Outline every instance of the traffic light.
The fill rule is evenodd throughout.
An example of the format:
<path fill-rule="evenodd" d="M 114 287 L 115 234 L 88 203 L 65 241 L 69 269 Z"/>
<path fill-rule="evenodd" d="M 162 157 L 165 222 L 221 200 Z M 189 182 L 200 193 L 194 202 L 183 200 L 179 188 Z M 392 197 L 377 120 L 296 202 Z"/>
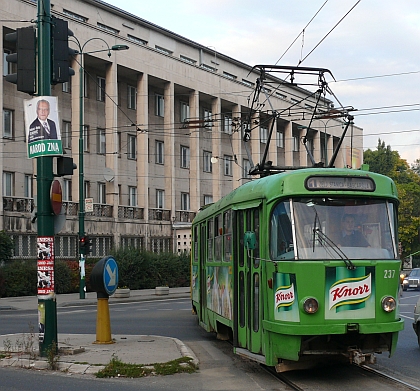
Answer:
<path fill-rule="evenodd" d="M 73 170 L 77 168 L 77 164 L 73 163 L 73 159 L 71 157 L 61 156 L 57 158 L 57 176 L 72 175 L 73 175 Z"/>
<path fill-rule="evenodd" d="M 36 36 L 35 29 L 31 26 L 27 27 L 19 28 L 14 32 L 5 35 L 5 41 L 16 43 L 16 53 L 10 54 L 6 56 L 6 62 L 17 64 L 17 72 L 15 73 L 6 75 L 6 81 L 10 82 L 17 85 L 17 90 L 33 95 L 36 90 Z"/>
<path fill-rule="evenodd" d="M 52 67 L 51 84 L 64 83 L 69 81 L 71 76 L 75 74 L 74 70 L 70 66 L 69 57 L 77 52 L 68 46 L 68 37 L 73 36 L 73 32 L 68 27 L 68 22 L 62 19 L 52 17 L 51 39 L 52 49 L 51 47 Z"/>
<path fill-rule="evenodd" d="M 88 254 L 91 253 L 92 249 L 92 240 L 88 237 L 90 236 L 85 235 L 80 237 L 79 242 L 80 253 L 84 254 Z"/>

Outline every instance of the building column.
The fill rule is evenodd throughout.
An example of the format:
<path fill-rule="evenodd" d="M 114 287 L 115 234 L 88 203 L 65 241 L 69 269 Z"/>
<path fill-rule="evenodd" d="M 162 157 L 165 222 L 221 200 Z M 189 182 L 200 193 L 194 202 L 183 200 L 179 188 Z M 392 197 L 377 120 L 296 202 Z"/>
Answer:
<path fill-rule="evenodd" d="M 269 150 L 267 158 L 267 161 L 272 161 L 272 166 L 277 166 L 278 164 L 277 143 L 277 119 L 273 117 L 270 121 L 268 129 L 270 132 L 270 130 L 273 125 L 273 130 L 269 146 Z"/>
<path fill-rule="evenodd" d="M 190 210 L 194 211 L 198 211 L 200 207 L 204 204 L 204 199 L 201 199 L 201 176 L 200 163 L 202 160 L 202 151 L 200 145 L 200 132 L 194 132 L 195 128 L 190 131 L 190 173 L 189 171 L 190 179 Z M 190 117 L 195 119 L 199 117 L 199 92 L 195 90 L 189 94 Z"/>
<path fill-rule="evenodd" d="M 148 157 L 149 139 L 147 131 L 148 127 L 148 114 L 149 110 L 148 93 L 148 75 L 144 73 L 138 75 L 137 82 L 137 104 L 136 111 L 137 133 L 137 188 L 138 206 L 144 210 L 144 220 L 148 221 L 149 199 L 149 161 Z M 143 244 L 145 249 L 150 248 L 150 243 L 148 225 L 145 225 L 145 229 L 143 230 L 144 238 L 144 242 Z"/>
<path fill-rule="evenodd" d="M 224 161 L 222 152 L 221 137 L 221 121 L 214 121 L 212 124 L 211 134 L 212 138 L 212 157 L 217 157 L 218 161 L 214 164 L 212 164 L 213 186 L 213 201 L 219 200 L 223 195 L 222 190 L 224 186 L 226 177 L 224 177 Z M 213 98 L 212 103 L 212 119 L 214 119 L 216 114 L 219 114 L 221 111 L 221 102 L 220 98 Z"/>
<path fill-rule="evenodd" d="M 292 122 L 289 122 L 285 125 L 284 130 L 284 135 L 285 157 L 285 166 L 293 166 L 293 145 L 294 141 L 293 136 L 293 132 L 292 130 L 293 126 Z"/>
<path fill-rule="evenodd" d="M 112 169 L 115 174 L 113 181 L 106 182 L 106 194 L 107 204 L 113 205 L 113 217 L 115 221 L 118 219 L 119 194 L 118 171 L 118 135 L 117 131 L 118 127 L 118 109 L 117 105 L 118 99 L 118 85 L 117 62 L 117 55 L 112 56 L 112 62 L 106 66 L 105 79 L 106 92 L 105 101 L 105 120 L 106 150 L 106 167 Z M 119 244 L 119 234 L 117 229 L 114 233 L 114 242 Z"/>
<path fill-rule="evenodd" d="M 164 146 L 165 178 L 169 179 L 165 187 L 165 209 L 168 209 L 167 205 L 170 205 L 171 217 L 175 215 L 177 194 L 176 196 L 175 192 L 175 143 L 174 110 L 174 84 L 171 82 L 166 82 L 164 89 Z"/>
<path fill-rule="evenodd" d="M 243 164 L 242 145 L 243 141 L 242 140 L 242 133 L 240 128 L 235 132 L 232 125 L 232 140 L 233 150 L 235 154 L 237 159 L 233 167 L 233 189 L 239 187 L 243 182 L 242 180 L 244 176 Z M 232 123 L 240 123 L 240 105 L 236 105 L 232 107 Z M 238 121 L 233 120 L 238 117 Z"/>

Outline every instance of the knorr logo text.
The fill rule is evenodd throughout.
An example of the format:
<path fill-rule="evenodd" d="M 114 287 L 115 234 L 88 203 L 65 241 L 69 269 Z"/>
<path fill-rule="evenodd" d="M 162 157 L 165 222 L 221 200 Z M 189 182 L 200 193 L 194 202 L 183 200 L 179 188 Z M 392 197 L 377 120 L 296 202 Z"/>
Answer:
<path fill-rule="evenodd" d="M 365 277 L 357 278 L 351 278 L 345 279 L 338 281 L 330 288 L 329 293 L 329 308 L 330 310 L 336 307 L 347 304 L 357 304 L 366 301 L 369 297 L 371 293 L 371 274 Z"/>
<path fill-rule="evenodd" d="M 275 308 L 277 308 L 285 306 L 289 306 L 293 304 L 295 296 L 294 293 L 294 286 L 292 283 L 290 286 L 286 286 L 280 287 L 276 290 L 275 295 Z"/>

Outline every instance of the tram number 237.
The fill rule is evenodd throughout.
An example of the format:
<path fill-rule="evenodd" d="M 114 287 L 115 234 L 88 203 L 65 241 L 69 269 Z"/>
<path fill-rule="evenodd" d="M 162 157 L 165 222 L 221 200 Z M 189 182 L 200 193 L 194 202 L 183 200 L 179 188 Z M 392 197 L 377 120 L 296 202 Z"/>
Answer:
<path fill-rule="evenodd" d="M 384 277 L 385 279 L 394 278 L 395 274 L 395 270 L 393 269 L 391 270 L 384 270 Z"/>

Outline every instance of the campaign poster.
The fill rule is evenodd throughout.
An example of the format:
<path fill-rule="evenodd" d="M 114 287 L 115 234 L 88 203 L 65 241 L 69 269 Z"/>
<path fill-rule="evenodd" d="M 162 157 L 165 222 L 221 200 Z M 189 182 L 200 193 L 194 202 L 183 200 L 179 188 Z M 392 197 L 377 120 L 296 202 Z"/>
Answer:
<path fill-rule="evenodd" d="M 57 97 L 47 96 L 41 96 L 24 101 L 25 125 L 25 130 L 27 145 L 28 158 L 35 158 L 43 156 L 59 156 L 63 154 L 60 126 L 58 115 L 58 104 Z"/>
<path fill-rule="evenodd" d="M 37 260 L 37 295 L 47 295 L 53 293 L 55 289 L 54 278 L 54 237 L 53 236 L 49 237 L 37 237 L 37 253 L 38 251 Z"/>

